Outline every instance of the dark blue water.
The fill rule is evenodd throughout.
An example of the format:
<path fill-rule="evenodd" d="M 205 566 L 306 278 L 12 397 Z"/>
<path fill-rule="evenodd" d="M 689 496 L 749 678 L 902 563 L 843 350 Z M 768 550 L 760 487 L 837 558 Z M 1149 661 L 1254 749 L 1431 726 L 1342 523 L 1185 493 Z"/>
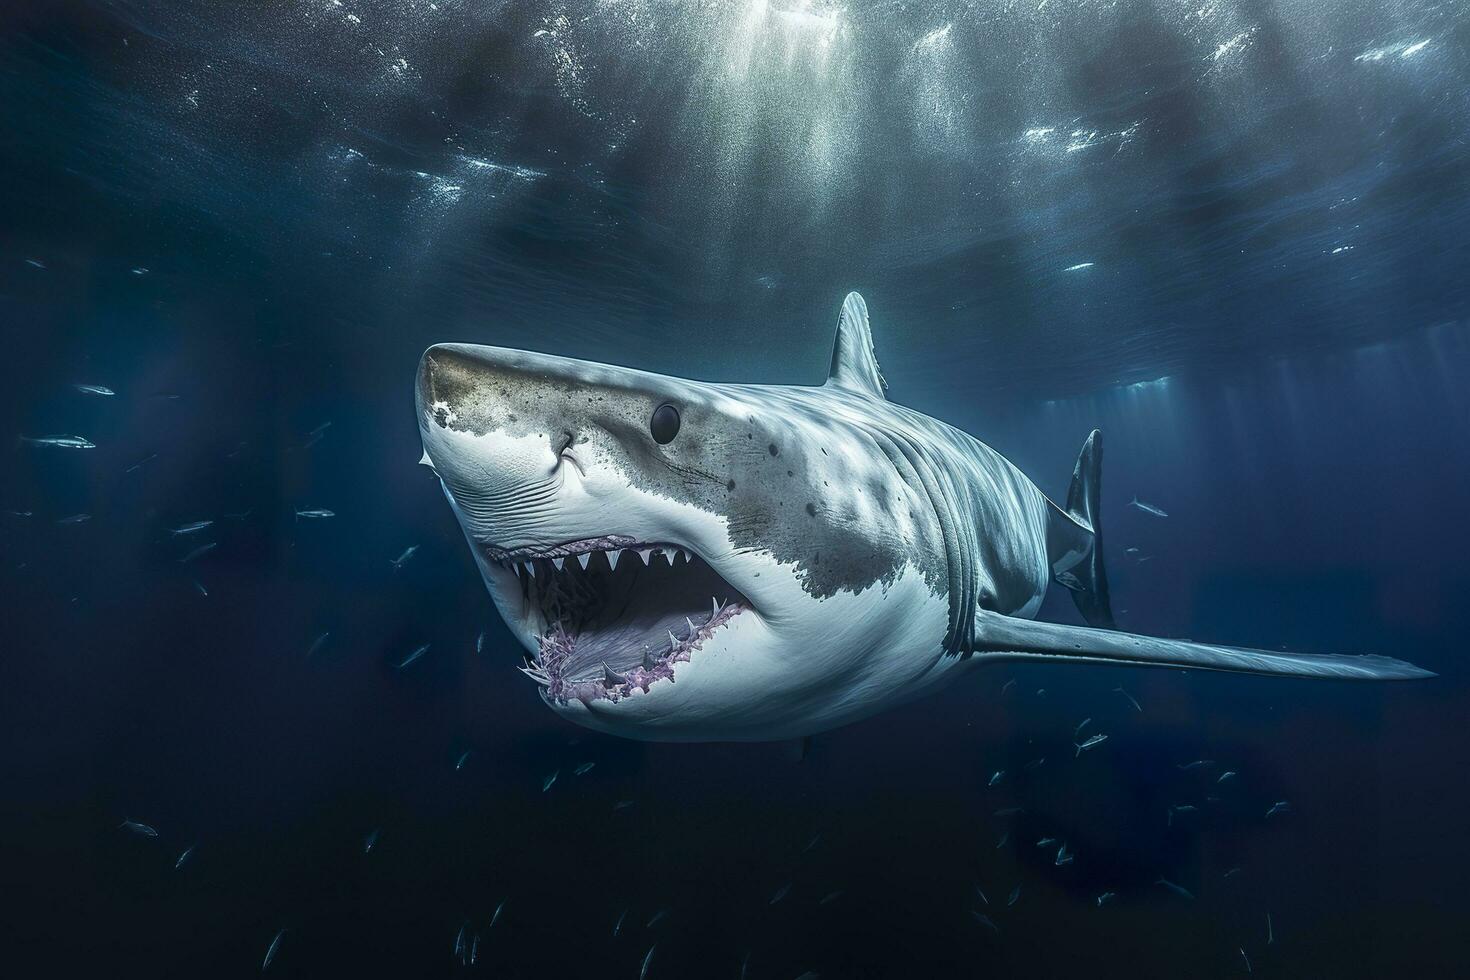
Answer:
<path fill-rule="evenodd" d="M 12 3 L 0 16 L 0 435 L 82 434 L 96 449 L 7 447 L 0 471 L 0 934 L 14 975 L 224 976 L 253 974 L 283 928 L 269 975 L 636 976 L 651 945 L 648 977 L 826 976 L 1245 976 L 1444 975 L 1459 965 L 1466 873 L 1465 494 L 1470 481 L 1470 49 L 1464 11 L 1436 4 L 872 4 L 280 2 L 227 12 L 210 3 Z M 1115 608 L 1123 629 L 1268 648 L 1382 653 L 1439 671 L 1433 682 L 1372 686 L 1096 667 L 997 667 L 926 700 L 816 739 L 803 762 L 789 745 L 648 745 L 598 736 L 560 723 L 536 698 L 419 450 L 410 386 L 423 347 L 444 340 L 506 344 L 720 381 L 820 382 L 842 294 L 866 295 L 891 398 L 974 432 L 1059 496 L 1087 431 L 1107 433 L 1103 507 Z M 1110 741 L 1074 760 L 1072 731 L 1086 717 Z M 473 967 L 453 954 L 460 927 L 481 940 Z M 1042 837 L 1067 841 L 1074 863 L 1057 867 Z M 1052 595 L 1042 616 L 1074 622 L 1070 601 Z M 1163 520 L 1126 505 L 1136 495 L 1168 511 Z M 198 537 L 168 531 L 196 519 L 216 522 Z"/>

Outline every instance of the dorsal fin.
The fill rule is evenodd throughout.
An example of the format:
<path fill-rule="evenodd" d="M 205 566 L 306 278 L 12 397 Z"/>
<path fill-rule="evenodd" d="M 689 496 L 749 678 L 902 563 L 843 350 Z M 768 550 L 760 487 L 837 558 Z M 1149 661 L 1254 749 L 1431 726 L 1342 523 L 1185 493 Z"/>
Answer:
<path fill-rule="evenodd" d="M 851 292 L 845 298 L 840 315 L 827 385 L 839 387 L 857 394 L 883 399 L 886 384 L 881 375 L 874 355 L 872 337 L 866 305 L 862 297 L 856 292 Z"/>

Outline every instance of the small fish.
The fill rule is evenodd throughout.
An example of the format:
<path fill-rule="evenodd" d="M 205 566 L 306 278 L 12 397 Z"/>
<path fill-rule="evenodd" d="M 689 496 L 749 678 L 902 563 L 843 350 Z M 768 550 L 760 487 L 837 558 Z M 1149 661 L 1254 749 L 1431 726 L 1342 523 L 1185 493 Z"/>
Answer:
<path fill-rule="evenodd" d="M 181 564 L 186 564 L 208 553 L 217 547 L 218 542 L 209 542 L 195 548 L 178 561 Z"/>
<path fill-rule="evenodd" d="M 1149 503 L 1141 501 L 1135 496 L 1129 505 L 1147 513 L 1162 518 L 1167 518 L 1169 515 L 1165 511 L 1158 507 Z"/>
<path fill-rule="evenodd" d="M 1012 679 L 1005 682 L 1001 689 L 1001 695 L 1003 696 L 1015 685 L 1016 681 Z"/>
<path fill-rule="evenodd" d="M 996 845 L 996 850 L 1004 848 L 1009 841 L 1010 835 L 1009 831 L 1006 831 L 1001 837 Z"/>
<path fill-rule="evenodd" d="M 615 803 L 613 808 L 614 812 L 619 811 L 634 806 L 635 801 L 628 799 L 620 800 Z"/>
<path fill-rule="evenodd" d="M 639 980 L 645 980 L 656 949 L 656 943 L 651 946 L 642 962 Z"/>
<path fill-rule="evenodd" d="M 594 762 L 587 762 L 577 766 L 574 770 L 574 776 L 579 776 L 584 775 L 593 769 L 597 763 Z"/>
<path fill-rule="evenodd" d="M 174 865 L 175 870 L 179 869 L 188 859 L 192 854 L 196 847 L 192 844 L 179 854 Z"/>
<path fill-rule="evenodd" d="M 306 653 L 306 658 L 310 659 L 321 650 L 326 643 L 330 636 L 330 630 L 318 636 L 309 647 Z"/>
<path fill-rule="evenodd" d="M 1234 867 L 1225 872 L 1222 876 L 1223 879 L 1228 879 L 1240 873 L 1242 868 Z"/>
<path fill-rule="evenodd" d="M 83 437 L 72 435 L 53 435 L 38 437 L 19 437 L 22 442 L 32 445 L 71 449 L 91 449 L 96 448 L 95 444 Z"/>
<path fill-rule="evenodd" d="M 209 597 L 209 592 L 205 586 L 197 580 L 193 580 L 193 584 L 198 592 L 205 597 Z"/>
<path fill-rule="evenodd" d="M 1223 783 L 1237 776 L 1237 772 L 1233 771 L 1226 771 L 1217 779 L 1217 783 Z"/>
<path fill-rule="evenodd" d="M 1140 553 L 1140 549 L 1136 547 L 1129 547 L 1125 549 L 1125 553 L 1130 554 L 1136 554 Z"/>
<path fill-rule="evenodd" d="M 1099 908 L 1116 897 L 1116 893 L 1109 891 L 1105 891 L 1096 898 L 1096 904 Z"/>
<path fill-rule="evenodd" d="M 114 396 L 115 392 L 111 389 L 105 386 L 89 384 L 74 384 L 72 387 L 79 392 L 89 394 L 100 396 Z"/>
<path fill-rule="evenodd" d="M 136 267 L 131 270 L 132 275 L 139 276 L 146 275 L 150 270 L 146 267 Z"/>
<path fill-rule="evenodd" d="M 267 950 L 261 966 L 261 971 L 263 972 L 268 969 L 274 959 L 286 929 L 282 928 L 275 936 L 272 940 Z"/>
<path fill-rule="evenodd" d="M 978 884 L 974 886 L 978 895 L 986 906 L 990 905 L 988 898 Z"/>
<path fill-rule="evenodd" d="M 1200 768 L 1211 767 L 1215 765 L 1214 760 L 1206 760 L 1202 759 L 1183 764 L 1176 765 L 1178 769 L 1187 771 Z"/>
<path fill-rule="evenodd" d="M 1093 267 L 1095 263 L 1090 261 L 1075 264 L 1064 269 L 1063 272 L 1071 272 L 1083 270 Z"/>
<path fill-rule="evenodd" d="M 364 854 L 370 853 L 376 845 L 380 837 L 380 829 L 374 829 L 365 836 L 363 844 Z"/>
<path fill-rule="evenodd" d="M 478 634 L 475 645 L 476 654 L 479 654 L 483 652 L 483 647 L 485 635 L 483 631 Z"/>
<path fill-rule="evenodd" d="M 1006 903 L 1007 907 L 1013 907 L 1019 899 L 1022 890 L 1022 886 L 1018 884 L 1010 894 Z"/>
<path fill-rule="evenodd" d="M 971 910 L 971 914 L 978 922 L 991 930 L 998 935 L 1000 931 L 994 922 L 986 915 L 976 910 Z"/>
<path fill-rule="evenodd" d="M 1059 867 L 1067 865 L 1073 862 L 1075 855 L 1068 850 L 1067 844 L 1063 842 L 1055 856 L 1054 865 Z"/>
<path fill-rule="evenodd" d="M 1033 770 L 1043 765 L 1045 761 L 1045 757 L 1040 757 L 1040 758 L 1032 760 L 1026 763 L 1024 767 L 1028 771 Z"/>
<path fill-rule="evenodd" d="M 457 771 L 462 770 L 467 760 L 471 754 L 471 750 L 465 750 L 457 759 L 454 765 L 454 769 Z"/>
<path fill-rule="evenodd" d="M 396 571 L 399 569 L 415 554 L 419 547 L 418 545 L 411 545 L 404 550 L 397 559 L 390 561 Z"/>
<path fill-rule="evenodd" d="M 1057 843 L 1056 839 L 1049 837 L 1044 837 L 1037 841 L 1036 847 L 1044 849 Z"/>
<path fill-rule="evenodd" d="M 1288 813 L 1292 811 L 1291 804 L 1287 801 L 1280 801 L 1273 804 L 1268 810 L 1264 816 L 1270 817 L 1278 813 Z"/>
<path fill-rule="evenodd" d="M 670 912 L 669 908 L 664 908 L 657 911 L 649 920 L 646 924 L 645 928 L 651 928 L 664 920 L 669 916 Z"/>
<path fill-rule="evenodd" d="M 767 904 L 772 905 L 776 904 L 786 897 L 790 890 L 792 884 L 788 883 L 779 888 Z"/>
<path fill-rule="evenodd" d="M 64 526 L 69 525 L 77 525 L 91 520 L 91 515 L 88 513 L 78 513 L 57 520 L 55 524 Z"/>
<path fill-rule="evenodd" d="M 125 819 L 119 826 L 120 829 L 124 829 L 136 834 L 152 838 L 156 838 L 160 836 L 156 829 L 149 825 L 129 819 Z"/>
<path fill-rule="evenodd" d="M 549 790 L 556 781 L 559 775 L 560 770 L 556 770 L 543 780 L 542 791 L 543 793 Z"/>
<path fill-rule="evenodd" d="M 396 665 L 396 669 L 402 670 L 422 657 L 430 648 L 430 644 L 425 644 L 415 649 L 404 659 Z"/>
<path fill-rule="evenodd" d="M 628 911 L 629 910 L 625 908 L 618 918 L 613 928 L 612 935 L 615 938 L 619 936 Z"/>
<path fill-rule="evenodd" d="M 1239 951 L 1244 963 L 1247 973 L 1252 974 L 1253 972 L 1250 961 L 1243 948 L 1240 948 Z"/>
<path fill-rule="evenodd" d="M 1274 944 L 1274 933 L 1271 914 L 1267 911 L 1266 915 L 1267 933 L 1267 944 Z"/>
<path fill-rule="evenodd" d="M 253 509 L 249 509 L 242 512 L 225 513 L 225 518 L 231 520 L 242 520 L 250 515 L 253 511 Z"/>
<path fill-rule="evenodd" d="M 810 840 L 802 852 L 804 854 L 813 850 L 821 840 L 822 836 L 822 832 L 817 832 Z"/>
<path fill-rule="evenodd" d="M 39 270 L 45 270 L 46 266 L 42 261 L 28 257 L 24 262 L 28 265 Z"/>
<path fill-rule="evenodd" d="M 1079 744 L 1075 744 L 1076 752 L 1074 757 L 1079 757 L 1082 752 L 1090 749 L 1106 741 L 1109 737 L 1108 735 L 1099 733 L 1092 736 L 1085 741 Z"/>
<path fill-rule="evenodd" d="M 214 525 L 214 520 L 202 520 L 184 524 L 178 527 L 170 529 L 170 534 L 174 536 L 181 536 L 196 533 Z"/>
<path fill-rule="evenodd" d="M 829 893 L 820 900 L 819 905 L 827 905 L 839 899 L 844 893 L 841 889 L 833 892 Z"/>
<path fill-rule="evenodd" d="M 453 948 L 452 957 L 460 959 L 462 964 L 467 960 L 465 936 L 468 925 L 468 921 L 461 925 L 456 936 Z"/>
<path fill-rule="evenodd" d="M 303 517 L 311 519 L 323 519 L 335 517 L 335 512 L 327 509 L 303 509 L 301 510 L 296 510 L 295 514 L 298 519 Z"/>
<path fill-rule="evenodd" d="M 1188 900 L 1194 900 L 1194 895 L 1186 889 L 1162 877 L 1154 883 L 1164 886 L 1176 894 Z"/>
<path fill-rule="evenodd" d="M 33 516 L 34 512 L 32 511 L 27 511 L 9 510 L 5 512 L 11 516 L 22 518 L 29 518 Z"/>
<path fill-rule="evenodd" d="M 1002 780 L 1005 775 L 1005 770 L 997 770 L 992 776 L 989 781 L 988 786 L 993 787 Z"/>
<path fill-rule="evenodd" d="M 1091 723 L 1092 719 L 1088 717 L 1078 724 L 1074 730 L 1074 740 L 1079 736 L 1084 728 Z"/>
<path fill-rule="evenodd" d="M 1138 713 L 1142 713 L 1142 708 L 1136 699 L 1124 689 L 1119 687 L 1113 689 L 1114 692 L 1122 694 L 1132 705 Z"/>
<path fill-rule="evenodd" d="M 480 937 L 477 933 L 473 939 L 470 947 L 468 965 L 473 966 L 477 962 L 478 954 L 478 949 L 480 941 Z"/>
<path fill-rule="evenodd" d="M 487 928 L 493 928 L 500 918 L 506 902 L 504 900 L 497 905 L 497 907 Z"/>

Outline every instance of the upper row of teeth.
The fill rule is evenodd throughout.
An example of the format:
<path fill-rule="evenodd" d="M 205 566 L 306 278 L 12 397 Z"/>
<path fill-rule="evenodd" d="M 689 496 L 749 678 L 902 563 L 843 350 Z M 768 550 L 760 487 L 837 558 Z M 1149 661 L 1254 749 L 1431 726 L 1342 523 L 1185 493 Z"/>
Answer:
<path fill-rule="evenodd" d="M 619 549 L 600 552 L 607 557 L 610 568 L 615 570 L 622 557 L 628 555 L 634 556 L 645 565 L 651 564 L 652 556 L 662 554 L 671 567 L 674 563 L 676 558 L 681 556 L 686 564 L 693 561 L 693 553 L 686 549 L 675 547 L 654 547 L 643 549 Z M 583 570 L 587 569 L 591 555 L 596 552 L 584 552 L 573 556 L 561 556 L 549 559 L 557 571 L 561 571 L 568 557 L 574 557 Z M 535 576 L 535 559 L 515 562 L 497 562 L 500 566 L 530 575 Z"/>

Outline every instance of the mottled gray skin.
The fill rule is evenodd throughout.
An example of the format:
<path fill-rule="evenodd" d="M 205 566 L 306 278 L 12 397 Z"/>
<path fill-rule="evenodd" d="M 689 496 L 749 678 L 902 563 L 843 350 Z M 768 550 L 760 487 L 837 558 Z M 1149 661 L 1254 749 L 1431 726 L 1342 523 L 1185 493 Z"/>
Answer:
<path fill-rule="evenodd" d="M 1431 676 L 1417 667 L 1387 658 L 1280 653 L 1138 636 L 1109 630 L 1031 622 L 1053 577 L 1067 585 L 1089 623 L 1112 625 L 1096 521 L 1102 452 L 1095 432 L 1079 458 L 1065 510 L 1052 503 L 1008 461 L 966 433 L 885 400 L 862 298 L 852 293 L 844 304 L 828 382 L 819 387 L 705 383 L 544 354 L 469 345 L 437 345 L 423 355 L 415 391 L 426 462 L 433 466 L 473 548 L 488 589 L 519 640 L 534 654 L 548 625 L 526 606 L 506 556 L 565 554 L 583 542 L 660 542 L 689 548 L 741 596 L 745 611 L 731 618 L 671 676 L 632 696 L 547 701 L 576 723 L 632 737 L 675 740 L 788 738 L 844 724 L 931 690 L 963 664 L 1017 658 L 1172 666 L 1333 678 L 1398 679 Z M 662 405 L 675 405 L 682 421 L 675 439 L 660 445 L 649 422 Z"/>
<path fill-rule="evenodd" d="M 979 441 L 943 423 L 882 399 L 836 386 L 812 387 L 710 384 L 528 352 L 460 345 L 437 345 L 424 355 L 419 376 L 419 403 L 452 407 L 423 415 L 424 422 L 481 435 L 491 431 L 544 437 L 573 448 L 589 445 L 617 464 L 627 483 L 726 517 L 735 548 L 768 551 L 780 562 L 797 564 L 805 590 L 817 599 L 887 581 L 906 561 L 920 567 L 934 595 L 954 598 L 948 648 L 954 653 L 969 648 L 968 607 L 1013 614 L 1045 590 L 1050 573 L 1046 558 L 1047 499 L 1016 467 Z M 678 439 L 662 447 L 649 435 L 649 417 L 663 403 L 677 404 L 683 419 Z M 455 472 L 441 465 L 439 472 L 456 494 Z"/>

